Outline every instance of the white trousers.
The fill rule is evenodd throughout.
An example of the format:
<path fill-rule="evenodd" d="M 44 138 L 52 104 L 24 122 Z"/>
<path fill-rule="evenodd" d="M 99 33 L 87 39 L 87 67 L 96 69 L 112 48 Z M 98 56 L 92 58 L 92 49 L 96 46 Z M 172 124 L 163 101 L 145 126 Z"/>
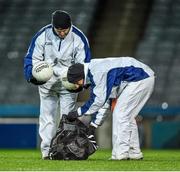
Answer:
<path fill-rule="evenodd" d="M 44 157 L 48 156 L 49 148 L 51 140 L 55 134 L 57 129 L 57 127 L 59 124 L 60 115 L 64 114 L 68 114 L 68 112 L 75 110 L 75 105 L 77 97 L 77 94 L 73 93 L 68 93 L 70 92 L 66 91 L 65 90 L 59 93 L 45 93 L 40 90 L 39 92 L 40 94 L 40 108 L 39 127 L 39 134 L 41 138 L 41 147 L 42 157 Z"/>
<path fill-rule="evenodd" d="M 143 107 L 151 95 L 154 88 L 154 84 L 155 80 L 154 76 L 137 82 L 133 82 L 129 83 L 119 96 L 117 100 L 117 102 L 113 112 L 113 117 L 112 142 L 113 149 L 112 150 L 112 158 L 116 158 L 115 159 L 124 155 L 128 156 L 130 152 L 131 153 L 135 153 L 136 154 L 141 153 L 139 142 L 138 128 L 136 122 L 135 118 Z"/>

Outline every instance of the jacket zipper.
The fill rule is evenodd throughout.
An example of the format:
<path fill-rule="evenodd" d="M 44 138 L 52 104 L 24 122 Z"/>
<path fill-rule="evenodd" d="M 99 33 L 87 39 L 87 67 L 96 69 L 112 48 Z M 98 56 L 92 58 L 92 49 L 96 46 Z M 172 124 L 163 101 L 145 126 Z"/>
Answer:
<path fill-rule="evenodd" d="M 59 51 L 60 51 L 61 45 L 62 40 L 60 39 L 58 50 Z"/>

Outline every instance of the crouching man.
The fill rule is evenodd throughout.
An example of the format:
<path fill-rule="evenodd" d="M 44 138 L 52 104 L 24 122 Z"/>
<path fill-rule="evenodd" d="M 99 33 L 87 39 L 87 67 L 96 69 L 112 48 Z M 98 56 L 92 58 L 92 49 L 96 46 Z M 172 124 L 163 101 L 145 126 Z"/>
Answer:
<path fill-rule="evenodd" d="M 88 115 L 96 114 L 105 104 L 109 99 L 113 89 L 115 88 L 117 89 L 121 87 L 121 85 L 125 85 L 122 91 L 116 94 L 117 102 L 114 109 L 113 113 L 112 146 L 113 146 L 111 159 L 114 160 L 139 159 L 143 159 L 143 155 L 140 149 L 139 142 L 138 130 L 135 118 L 148 100 L 153 92 L 155 79 L 154 74 L 150 67 L 131 57 L 118 57 L 114 58 L 94 59 L 89 63 L 85 64 L 75 64 L 69 67 L 67 74 L 67 78 L 70 83 L 74 83 L 77 88 L 82 87 L 90 83 L 91 85 L 91 91 L 89 100 L 81 107 L 80 107 L 75 111 L 68 113 L 68 119 L 73 120 L 83 115 Z M 91 125 L 96 128 L 99 126 L 95 122 L 91 122 Z"/>

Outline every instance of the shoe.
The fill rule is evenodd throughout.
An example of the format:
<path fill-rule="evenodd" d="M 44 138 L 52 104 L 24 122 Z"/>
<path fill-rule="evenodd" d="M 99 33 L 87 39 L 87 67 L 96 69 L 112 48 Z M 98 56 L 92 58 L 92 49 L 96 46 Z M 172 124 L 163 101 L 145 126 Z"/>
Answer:
<path fill-rule="evenodd" d="M 141 151 L 140 153 L 136 154 L 137 153 L 129 154 L 129 158 L 132 160 L 142 160 L 143 159 L 143 155 Z"/>
<path fill-rule="evenodd" d="M 112 155 L 111 160 L 128 160 L 129 158 L 128 154 L 122 154 L 117 156 L 113 156 Z"/>
<path fill-rule="evenodd" d="M 50 157 L 48 156 L 44 157 L 43 156 L 43 160 L 50 160 Z"/>

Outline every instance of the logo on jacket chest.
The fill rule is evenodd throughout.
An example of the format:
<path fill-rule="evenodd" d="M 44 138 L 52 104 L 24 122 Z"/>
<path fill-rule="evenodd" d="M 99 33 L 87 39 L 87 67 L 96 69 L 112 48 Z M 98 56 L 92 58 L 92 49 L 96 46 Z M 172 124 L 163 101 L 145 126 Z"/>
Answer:
<path fill-rule="evenodd" d="M 52 45 L 52 42 L 45 42 L 45 46 L 50 45 Z"/>

